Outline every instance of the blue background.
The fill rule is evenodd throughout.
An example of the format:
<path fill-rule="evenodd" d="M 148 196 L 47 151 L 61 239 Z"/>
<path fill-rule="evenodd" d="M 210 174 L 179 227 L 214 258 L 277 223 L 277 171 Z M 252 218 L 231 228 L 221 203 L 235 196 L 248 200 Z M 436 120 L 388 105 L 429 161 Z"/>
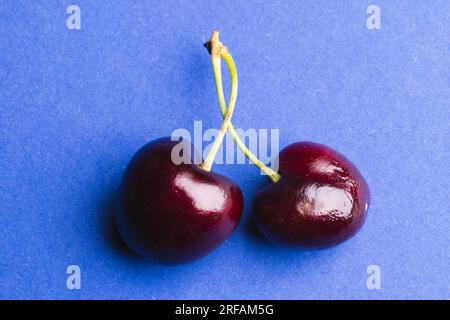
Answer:
<path fill-rule="evenodd" d="M 413 298 L 450 299 L 449 135 L 450 103 L 450 1 L 129 1 L 1 1 L 0 6 L 0 298 L 142 298 L 146 299 L 197 298 L 283 298 L 287 299 L 340 298 L 380 299 Z M 357 236 L 336 248 L 320 251 L 297 251 L 273 246 L 259 235 L 249 220 L 251 203 L 258 189 L 270 182 L 250 165 L 215 165 L 213 169 L 232 178 L 242 186 L 246 207 L 241 225 L 227 242 L 206 258 L 188 265 L 168 267 L 142 261 L 124 246 L 113 227 L 111 202 L 123 171 L 132 154 L 149 140 L 168 135 L 177 128 L 193 129 L 194 120 L 202 120 L 204 128 L 217 128 L 221 122 L 209 57 L 202 45 L 217 27 L 234 56 L 240 77 L 240 90 L 233 123 L 239 128 L 280 128 L 280 147 L 299 140 L 319 141 L 341 151 L 358 166 L 371 187 L 372 203 L 365 226 Z M 74 263 L 82 267 L 82 290 L 66 289 L 66 267 Z M 366 29 L 367 7 L 373 3 L 381 7 L 382 30 Z M 81 30 L 68 30 L 66 8 L 70 3 L 81 6 Z M 366 268 L 373 264 L 381 267 L 381 290 L 366 289 Z"/>

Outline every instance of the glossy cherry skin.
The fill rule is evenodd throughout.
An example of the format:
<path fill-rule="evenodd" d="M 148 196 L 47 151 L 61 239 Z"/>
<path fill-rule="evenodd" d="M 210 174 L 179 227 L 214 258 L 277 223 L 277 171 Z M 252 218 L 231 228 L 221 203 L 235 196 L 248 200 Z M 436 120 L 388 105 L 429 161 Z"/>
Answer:
<path fill-rule="evenodd" d="M 356 167 L 340 153 L 324 145 L 308 142 L 300 142 L 289 145 L 279 153 L 279 166 L 282 177 L 280 181 L 265 188 L 258 193 L 254 201 L 253 210 L 254 219 L 259 229 L 268 238 L 279 245 L 310 249 L 317 249 L 330 247 L 338 244 L 348 239 L 356 233 L 364 223 L 370 200 L 370 195 L 368 185 Z"/>
<path fill-rule="evenodd" d="M 130 162 L 123 176 L 117 201 L 116 220 L 119 232 L 129 247 L 141 256 L 147 259 L 166 264 L 174 264 L 188 262 L 203 257 L 226 240 L 232 233 L 238 224 L 241 216 L 243 205 L 243 198 L 240 188 L 228 178 L 212 172 L 206 172 L 195 164 L 176 164 L 171 160 L 172 148 L 180 142 L 172 141 L 169 137 L 151 141 L 136 153 Z M 192 147 L 189 143 L 188 148 Z"/>

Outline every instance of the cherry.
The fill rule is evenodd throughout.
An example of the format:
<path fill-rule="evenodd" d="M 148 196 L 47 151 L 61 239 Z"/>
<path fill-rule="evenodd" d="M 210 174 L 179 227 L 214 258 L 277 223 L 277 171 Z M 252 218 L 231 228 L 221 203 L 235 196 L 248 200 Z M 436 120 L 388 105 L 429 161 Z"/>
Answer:
<path fill-rule="evenodd" d="M 303 142 L 295 143 L 285 148 L 279 155 L 280 174 L 263 163 L 247 148 L 235 131 L 230 122 L 227 129 L 243 153 L 272 180 L 273 184 L 260 191 L 254 200 L 253 209 L 254 220 L 261 231 L 268 238 L 278 244 L 302 248 L 325 248 L 341 243 L 356 233 L 364 223 L 370 199 L 369 189 L 366 182 L 355 166 L 341 154 L 326 146 L 309 142 Z M 222 115 L 225 120 L 228 112 L 224 97 L 220 66 L 215 66 L 214 71 L 220 107 Z M 227 64 L 232 63 L 232 57 L 226 53 L 223 57 Z M 206 47 L 210 49 L 208 43 Z"/>
<path fill-rule="evenodd" d="M 255 222 L 262 233 L 273 242 L 283 245 L 304 248 L 324 248 L 336 245 L 350 238 L 360 229 L 364 222 L 369 204 L 370 196 L 368 185 L 356 167 L 340 153 L 324 145 L 308 142 L 298 142 L 288 146 L 279 153 L 279 162 L 281 178 L 278 182 L 265 188 L 258 193 L 253 203 L 253 214 Z"/>
<path fill-rule="evenodd" d="M 234 182 L 219 174 L 210 172 L 216 154 L 231 123 L 231 119 L 236 101 L 238 84 L 236 69 L 233 61 L 224 58 L 230 71 L 231 79 L 231 92 L 229 106 L 224 116 L 224 120 L 211 148 L 203 163 L 196 165 L 193 160 L 179 163 L 180 158 L 184 159 L 185 152 L 192 154 L 193 146 L 184 141 L 174 141 L 170 138 L 163 138 L 150 142 L 138 151 L 131 160 L 123 176 L 117 201 L 116 219 L 118 230 L 127 244 L 142 257 L 163 263 L 182 263 L 203 257 L 229 237 L 238 224 L 242 213 L 243 199 L 241 190 Z M 220 66 L 222 57 L 228 57 L 229 51 L 219 40 L 217 31 L 215 31 L 208 46 L 211 53 L 211 58 L 215 72 Z M 181 151 L 184 156 L 173 158 Z"/>
<path fill-rule="evenodd" d="M 152 141 L 139 150 L 132 159 L 127 168 L 123 177 L 117 202 L 116 219 L 119 231 L 126 243 L 142 257 L 164 263 L 180 263 L 190 261 L 204 256 L 227 239 L 231 234 L 238 224 L 242 213 L 243 199 L 240 188 L 230 180 L 219 174 L 205 171 L 195 164 L 174 164 L 171 158 L 173 147 L 179 143 L 167 137 Z M 189 150 L 191 146 L 184 146 L 182 150 Z"/>

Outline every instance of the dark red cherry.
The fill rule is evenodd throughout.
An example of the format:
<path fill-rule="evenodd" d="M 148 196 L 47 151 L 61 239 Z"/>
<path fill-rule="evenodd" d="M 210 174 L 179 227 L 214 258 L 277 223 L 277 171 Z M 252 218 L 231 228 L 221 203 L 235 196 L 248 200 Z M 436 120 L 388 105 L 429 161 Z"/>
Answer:
<path fill-rule="evenodd" d="M 283 245 L 304 248 L 324 248 L 336 245 L 350 238 L 360 229 L 364 222 L 369 204 L 370 196 L 368 185 L 356 167 L 340 153 L 324 145 L 308 142 L 300 142 L 289 145 L 279 153 L 279 166 L 282 177 L 280 181 L 265 188 L 258 193 L 254 201 L 253 212 L 256 223 L 262 233 L 273 242 Z"/>
<path fill-rule="evenodd" d="M 221 175 L 201 169 L 195 164 L 182 164 L 176 165 L 172 160 L 172 148 L 180 142 L 171 141 L 170 138 L 161 138 L 146 145 L 135 154 L 128 166 L 123 177 L 118 197 L 116 215 L 116 222 L 120 233 L 127 244 L 136 252 L 143 257 L 163 263 L 182 263 L 203 257 L 226 240 L 232 233 L 238 224 L 241 216 L 243 205 L 243 198 L 240 188 L 232 181 Z M 183 150 L 193 148 L 189 143 Z"/>

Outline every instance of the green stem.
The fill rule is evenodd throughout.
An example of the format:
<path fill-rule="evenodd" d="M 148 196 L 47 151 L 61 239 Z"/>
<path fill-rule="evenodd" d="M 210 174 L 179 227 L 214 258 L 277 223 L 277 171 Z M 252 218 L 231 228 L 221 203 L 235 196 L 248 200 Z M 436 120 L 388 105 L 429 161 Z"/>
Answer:
<path fill-rule="evenodd" d="M 224 124 L 231 107 L 234 108 L 237 96 L 237 88 L 238 90 L 237 81 L 237 73 L 233 58 L 227 49 L 223 46 L 224 50 L 220 50 L 220 55 L 226 63 L 230 73 L 231 79 L 231 91 L 228 109 L 225 100 L 222 82 L 221 67 L 220 59 L 212 59 L 215 80 L 218 99 L 222 115 L 224 119 Z M 240 149 L 246 157 L 266 174 L 268 175 L 271 180 L 275 183 L 279 181 L 282 177 L 275 171 L 267 166 L 254 155 L 245 145 L 235 130 L 233 125 L 230 120 L 227 124 L 227 128 L 230 134 Z M 212 44 L 211 46 L 211 55 L 213 56 Z"/>
<path fill-rule="evenodd" d="M 237 73 L 235 68 L 232 73 L 230 69 L 231 80 L 232 84 L 232 91 L 233 93 L 230 97 L 229 106 L 227 112 L 223 115 L 224 120 L 221 127 L 209 152 L 204 161 L 199 167 L 206 171 L 210 171 L 216 155 L 222 143 L 228 127 L 231 122 L 232 115 L 234 111 L 234 107 L 236 102 L 238 85 Z M 223 52 L 228 52 L 227 48 L 219 41 L 219 35 L 217 31 L 214 31 L 210 43 L 211 56 L 211 60 L 213 65 L 214 72 L 216 75 L 217 70 L 221 71 L 221 56 Z M 220 76 L 220 82 L 221 80 L 221 74 Z"/>

